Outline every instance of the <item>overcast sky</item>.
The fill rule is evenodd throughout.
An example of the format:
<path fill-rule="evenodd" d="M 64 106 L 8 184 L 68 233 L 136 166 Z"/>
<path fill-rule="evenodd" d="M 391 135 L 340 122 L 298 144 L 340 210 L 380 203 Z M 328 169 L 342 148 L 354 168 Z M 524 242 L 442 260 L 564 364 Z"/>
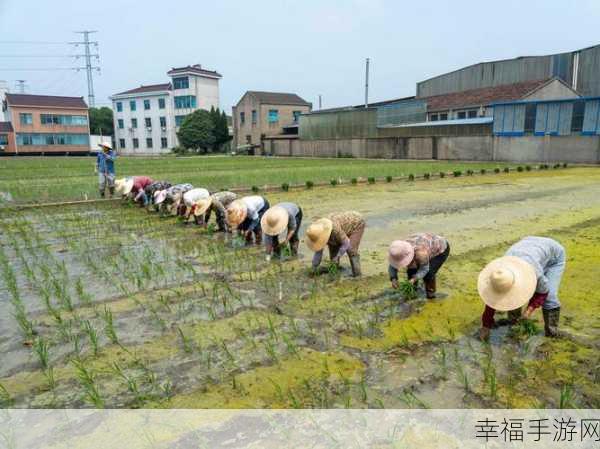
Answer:
<path fill-rule="evenodd" d="M 81 38 L 72 31 L 87 29 L 98 30 L 94 37 L 99 43 L 101 73 L 94 78 L 97 104 L 108 104 L 110 94 L 138 86 L 169 81 L 165 72 L 172 67 L 197 63 L 221 73 L 221 104 L 228 112 L 246 90 L 260 90 L 294 92 L 316 105 L 319 93 L 323 95 L 323 108 L 362 103 L 364 96 L 364 61 L 371 57 L 370 101 L 414 95 L 416 81 L 481 61 L 568 51 L 600 43 L 600 5 L 599 0 L 559 1 L 531 1 L 515 0 L 489 1 L 297 0 L 293 1 L 203 0 L 98 0 L 0 0 L 0 80 L 6 80 L 14 93 L 17 79 L 25 79 L 28 93 L 87 96 L 85 72 L 55 70 L 84 64 L 68 56 L 82 51 L 64 43 Z M 57 42 L 50 44 L 26 43 L 22 41 Z M 15 70 L 27 68 L 44 69 L 35 71 Z"/>

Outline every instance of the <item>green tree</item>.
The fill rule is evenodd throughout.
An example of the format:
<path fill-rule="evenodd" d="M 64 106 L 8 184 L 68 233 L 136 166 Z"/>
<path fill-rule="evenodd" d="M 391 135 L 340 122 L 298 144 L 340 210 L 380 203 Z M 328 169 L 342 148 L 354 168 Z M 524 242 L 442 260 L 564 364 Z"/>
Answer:
<path fill-rule="evenodd" d="M 105 107 L 99 108 L 89 108 L 89 115 L 90 133 L 96 135 L 113 135 L 114 131 L 113 112 L 111 108 Z"/>
<path fill-rule="evenodd" d="M 228 121 L 226 113 L 223 110 L 220 114 L 217 109 L 217 116 L 215 126 L 215 138 L 219 149 L 223 149 L 224 145 L 228 143 L 231 139 L 229 132 Z"/>
<path fill-rule="evenodd" d="M 195 150 L 204 153 L 208 152 L 215 144 L 215 127 L 211 112 L 199 109 L 186 116 L 181 125 L 177 134 L 180 145 L 187 149 Z"/>

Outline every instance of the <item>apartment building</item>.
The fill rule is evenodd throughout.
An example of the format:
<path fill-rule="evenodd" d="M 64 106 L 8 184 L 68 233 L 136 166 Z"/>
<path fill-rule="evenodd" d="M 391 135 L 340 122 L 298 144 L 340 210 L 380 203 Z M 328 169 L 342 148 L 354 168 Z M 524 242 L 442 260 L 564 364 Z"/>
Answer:
<path fill-rule="evenodd" d="M 6 93 L 2 105 L 5 121 L 0 128 L 0 147 L 4 147 L 3 153 L 36 155 L 53 154 L 86 154 L 90 152 L 89 141 L 89 126 L 88 107 L 82 97 L 49 96 L 43 95 L 17 94 Z"/>
<path fill-rule="evenodd" d="M 199 64 L 185 67 L 173 68 L 167 72 L 170 81 L 162 84 L 144 85 L 111 96 L 114 115 L 115 141 L 118 151 L 124 154 L 157 154 L 166 153 L 178 145 L 177 130 L 187 115 L 199 109 L 219 108 L 219 81 L 222 77 L 218 72 L 204 69 Z"/>
<path fill-rule="evenodd" d="M 234 148 L 246 145 L 260 146 L 264 138 L 284 134 L 297 134 L 298 121 L 301 114 L 310 112 L 312 105 L 294 93 L 289 93 L 254 91 L 247 91 L 233 108 L 233 118 Z"/>

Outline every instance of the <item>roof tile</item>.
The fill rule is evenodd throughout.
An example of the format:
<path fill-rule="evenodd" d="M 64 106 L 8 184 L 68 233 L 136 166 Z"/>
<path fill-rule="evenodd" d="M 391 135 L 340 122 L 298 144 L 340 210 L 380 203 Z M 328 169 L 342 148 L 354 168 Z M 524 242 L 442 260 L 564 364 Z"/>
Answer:
<path fill-rule="evenodd" d="M 143 93 L 163 91 L 171 89 L 171 83 L 162 83 L 160 84 L 146 85 L 142 85 L 139 87 L 122 92 L 115 94 L 116 95 L 121 95 L 132 94 Z"/>
<path fill-rule="evenodd" d="M 268 92 L 262 91 L 248 91 L 247 93 L 255 97 L 259 102 L 269 104 L 296 105 L 303 105 L 310 106 L 311 104 L 300 97 L 296 94 L 292 93 Z"/>
<path fill-rule="evenodd" d="M 82 97 L 51 96 L 43 95 L 19 94 L 14 94 L 6 93 L 6 102 L 11 106 L 23 106 L 67 108 L 72 108 L 89 109 Z"/>

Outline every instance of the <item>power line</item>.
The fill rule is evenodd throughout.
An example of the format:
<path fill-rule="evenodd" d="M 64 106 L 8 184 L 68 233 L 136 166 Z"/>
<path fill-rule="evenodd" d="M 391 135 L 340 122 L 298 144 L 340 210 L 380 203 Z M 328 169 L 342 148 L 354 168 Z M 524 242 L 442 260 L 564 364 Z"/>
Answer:
<path fill-rule="evenodd" d="M 69 44 L 69 42 L 46 41 L 0 41 L 0 44 L 52 44 L 50 45 L 59 44 Z"/>
<path fill-rule="evenodd" d="M 0 68 L 0 71 L 62 71 L 81 70 L 86 68 L 84 67 L 69 68 L 67 67 L 49 67 L 45 68 L 13 68 L 9 69 L 5 68 Z"/>
<path fill-rule="evenodd" d="M 91 53 L 90 46 L 95 46 L 97 52 L 98 42 L 89 40 L 89 35 L 98 32 L 93 30 L 86 30 L 75 32 L 83 35 L 83 42 L 73 42 L 69 43 L 77 47 L 80 45 L 84 46 L 84 55 L 73 55 L 77 59 L 81 57 L 85 58 L 85 67 L 75 68 L 77 69 L 86 70 L 88 89 L 88 103 L 89 107 L 95 107 L 95 100 L 93 82 L 93 70 L 100 72 L 100 67 L 92 65 L 92 58 L 96 58 L 97 62 L 99 59 L 99 53 Z"/>
<path fill-rule="evenodd" d="M 10 55 L 0 55 L 0 58 L 70 58 L 74 56 L 72 55 L 34 55 L 36 54 L 28 55 L 19 55 L 14 54 Z"/>

